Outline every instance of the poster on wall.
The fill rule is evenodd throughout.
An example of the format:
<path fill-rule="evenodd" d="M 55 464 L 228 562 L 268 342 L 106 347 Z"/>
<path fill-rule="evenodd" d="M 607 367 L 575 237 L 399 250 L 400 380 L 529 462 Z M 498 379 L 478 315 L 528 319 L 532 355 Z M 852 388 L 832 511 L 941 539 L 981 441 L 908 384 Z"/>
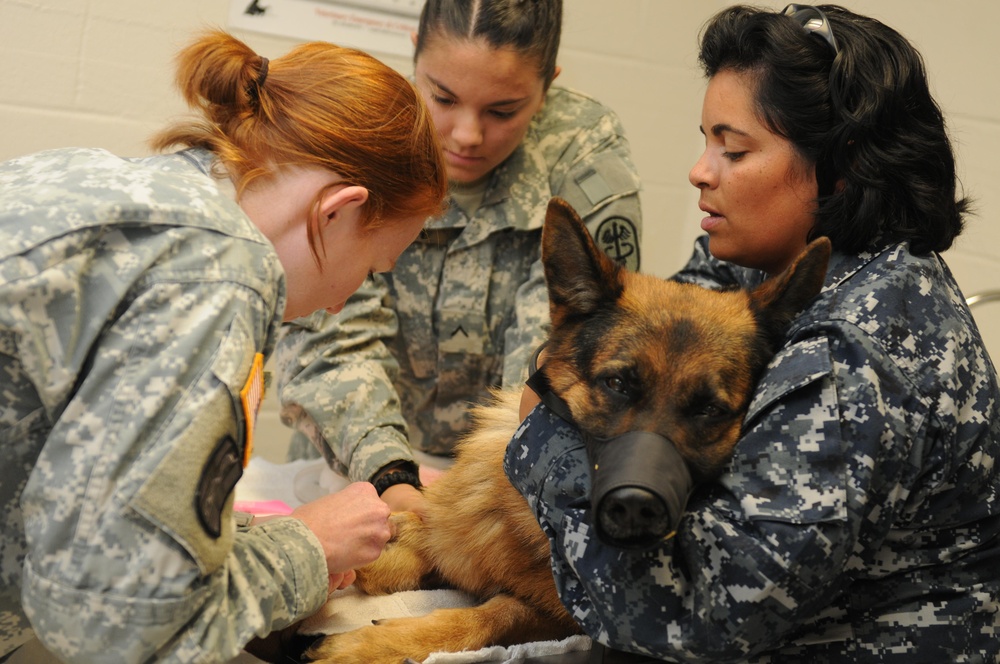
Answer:
<path fill-rule="evenodd" d="M 413 49 L 411 34 L 416 31 L 418 19 L 424 0 L 230 0 L 229 27 L 307 41 L 327 41 L 369 52 L 412 57 Z"/>

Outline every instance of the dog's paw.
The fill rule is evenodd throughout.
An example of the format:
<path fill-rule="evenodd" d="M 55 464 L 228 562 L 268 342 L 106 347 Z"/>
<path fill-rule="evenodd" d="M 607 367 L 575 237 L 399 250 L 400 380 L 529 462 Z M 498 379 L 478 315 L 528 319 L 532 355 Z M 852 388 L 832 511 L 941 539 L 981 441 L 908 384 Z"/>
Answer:
<path fill-rule="evenodd" d="M 384 620 L 375 625 L 344 633 L 329 635 L 313 645 L 305 654 L 306 660 L 318 664 L 400 664 L 406 660 L 422 661 L 431 654 L 429 650 L 418 652 L 400 647 L 400 643 L 383 631 L 385 626 L 391 624 L 393 620 Z"/>

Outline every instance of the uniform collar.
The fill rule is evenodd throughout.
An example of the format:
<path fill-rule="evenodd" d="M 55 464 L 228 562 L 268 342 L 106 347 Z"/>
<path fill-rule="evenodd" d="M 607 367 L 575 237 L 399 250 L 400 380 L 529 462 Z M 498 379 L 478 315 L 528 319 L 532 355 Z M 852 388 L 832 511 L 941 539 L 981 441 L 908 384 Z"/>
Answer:
<path fill-rule="evenodd" d="M 856 254 L 846 254 L 835 250 L 831 255 L 824 287 L 821 292 L 833 290 L 841 286 L 872 263 L 876 261 L 895 262 L 903 255 L 908 255 L 907 243 L 898 243 Z"/>
<path fill-rule="evenodd" d="M 216 157 L 214 153 L 204 148 L 189 148 L 175 153 L 180 157 L 189 162 L 206 175 L 215 177 L 217 174 L 213 168 L 216 161 Z"/>

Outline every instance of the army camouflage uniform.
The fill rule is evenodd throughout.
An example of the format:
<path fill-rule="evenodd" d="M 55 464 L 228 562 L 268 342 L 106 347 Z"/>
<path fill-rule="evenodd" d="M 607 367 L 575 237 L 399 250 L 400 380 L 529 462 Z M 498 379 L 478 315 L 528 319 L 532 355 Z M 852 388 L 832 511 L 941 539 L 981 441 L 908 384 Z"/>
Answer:
<path fill-rule="evenodd" d="M 42 643 L 68 661 L 132 661 L 225 662 L 254 637 L 287 625 L 320 607 L 328 595 L 327 567 L 320 542 L 299 520 L 285 518 L 238 533 L 233 523 L 231 489 L 242 472 L 246 424 L 239 393 L 250 375 L 255 353 L 269 353 L 275 341 L 285 301 L 284 273 L 272 246 L 209 175 L 211 153 L 199 150 L 129 161 L 100 150 L 69 149 L 39 153 L 0 164 L 0 572 L 0 660 L 36 633 Z"/>
<path fill-rule="evenodd" d="M 298 377 L 279 387 L 284 420 L 306 434 L 294 439 L 290 458 L 315 457 L 319 448 L 334 467 L 355 480 L 365 480 L 391 461 L 412 459 L 409 444 L 432 454 L 448 454 L 467 423 L 467 406 L 488 396 L 489 388 L 523 383 L 531 353 L 544 337 L 548 318 L 548 304 L 540 255 L 540 233 L 550 197 L 562 196 L 576 209 L 606 253 L 633 270 L 639 267 L 640 213 L 637 176 L 622 127 L 612 111 L 582 94 L 553 86 L 521 145 L 494 171 L 479 209 L 470 217 L 457 205 L 451 204 L 444 215 L 428 221 L 425 234 L 406 250 L 391 273 L 362 289 L 336 318 L 322 313 L 295 322 L 299 330 L 289 330 L 275 360 L 278 375 Z M 314 390 L 318 374 L 327 385 L 322 391 Z"/>
<path fill-rule="evenodd" d="M 730 467 L 719 481 L 696 488 L 676 536 L 650 551 L 630 552 L 601 545 L 592 533 L 588 507 L 589 475 L 580 435 L 542 405 L 529 416 L 507 449 L 505 472 L 529 502 L 552 544 L 554 576 L 563 601 L 589 634 L 612 647 L 681 662 L 880 662 L 921 663 L 1000 662 L 1000 500 L 1000 446 L 1000 395 L 996 372 L 958 287 L 940 256 L 914 257 L 903 244 L 863 256 L 834 255 L 823 294 L 794 322 L 785 343 L 759 383 Z M 712 261 L 703 238 L 692 260 L 677 278 L 711 286 L 760 284 L 762 274 Z"/>

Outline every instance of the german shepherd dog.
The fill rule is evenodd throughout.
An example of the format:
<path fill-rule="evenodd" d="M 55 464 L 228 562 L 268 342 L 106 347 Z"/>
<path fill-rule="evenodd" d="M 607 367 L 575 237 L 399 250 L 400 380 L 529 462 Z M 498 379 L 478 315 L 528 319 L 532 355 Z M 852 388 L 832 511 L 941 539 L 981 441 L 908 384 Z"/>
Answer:
<path fill-rule="evenodd" d="M 630 431 L 656 432 L 675 446 L 696 483 L 723 472 L 738 439 L 755 383 L 781 342 L 790 320 L 821 290 L 831 249 L 826 238 L 813 242 L 788 270 L 754 290 L 717 291 L 625 271 L 600 251 L 570 205 L 555 198 L 549 204 L 542 237 L 542 256 L 549 293 L 552 327 L 542 371 L 588 442 L 601 441 L 612 447 L 615 437 Z M 335 664 L 399 664 L 408 658 L 422 662 L 431 652 L 476 650 L 484 647 L 563 638 L 581 631 L 559 600 L 551 572 L 549 543 L 523 498 L 502 471 L 505 449 L 519 425 L 519 391 L 498 393 L 493 403 L 475 408 L 473 429 L 460 445 L 454 465 L 424 491 L 427 511 L 423 520 L 411 513 L 395 513 L 396 534 L 377 561 L 357 571 L 357 587 L 369 594 L 442 587 L 460 588 L 483 602 L 470 608 L 440 609 L 421 617 L 384 620 L 362 629 L 324 637 L 305 653 L 308 659 Z M 619 534 L 656 525 L 640 522 L 618 527 Z"/>

